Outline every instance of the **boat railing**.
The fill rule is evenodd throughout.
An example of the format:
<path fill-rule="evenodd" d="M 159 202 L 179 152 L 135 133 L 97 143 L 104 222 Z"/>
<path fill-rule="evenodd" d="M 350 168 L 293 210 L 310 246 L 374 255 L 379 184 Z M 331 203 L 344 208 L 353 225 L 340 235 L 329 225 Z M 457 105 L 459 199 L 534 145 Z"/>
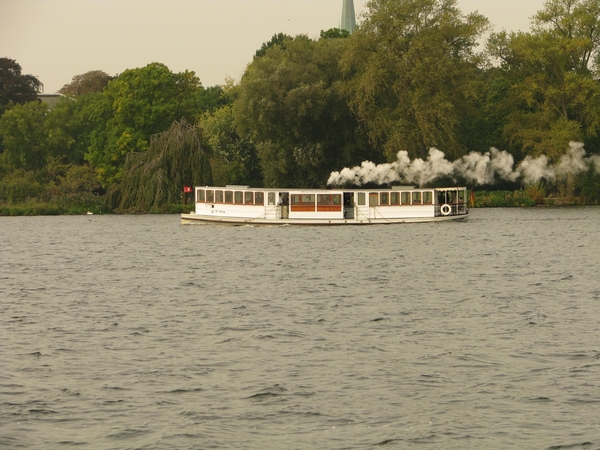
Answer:
<path fill-rule="evenodd" d="M 435 205 L 435 216 L 445 216 L 460 215 L 464 215 L 468 214 L 468 206 L 465 202 L 456 203 L 440 204 Z"/>

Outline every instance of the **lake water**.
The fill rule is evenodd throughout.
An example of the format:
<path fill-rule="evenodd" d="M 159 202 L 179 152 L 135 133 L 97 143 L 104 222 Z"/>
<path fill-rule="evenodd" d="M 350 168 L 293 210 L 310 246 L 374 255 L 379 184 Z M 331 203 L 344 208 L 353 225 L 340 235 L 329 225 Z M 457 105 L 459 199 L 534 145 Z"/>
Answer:
<path fill-rule="evenodd" d="M 427 449 L 600 449 L 600 207 L 568 208 L 475 209 L 467 222 L 356 227 L 234 227 L 180 224 L 177 215 L 42 217 L 0 218 L 0 449 L 198 449 L 221 448 L 286 449 L 359 449 L 372 448 Z"/>

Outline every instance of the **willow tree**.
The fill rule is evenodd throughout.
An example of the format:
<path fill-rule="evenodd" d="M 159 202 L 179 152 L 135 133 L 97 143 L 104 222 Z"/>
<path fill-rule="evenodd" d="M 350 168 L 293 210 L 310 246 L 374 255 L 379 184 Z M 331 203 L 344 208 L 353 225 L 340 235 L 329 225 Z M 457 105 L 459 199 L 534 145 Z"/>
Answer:
<path fill-rule="evenodd" d="M 190 186 L 212 184 L 211 170 L 208 157 L 202 148 L 200 129 L 196 126 L 191 125 L 184 119 L 173 122 L 169 130 L 151 137 L 150 145 L 146 152 L 133 152 L 128 154 L 123 169 L 122 181 L 111 194 L 112 203 L 119 210 L 130 210 L 155 212 L 164 210 L 167 206 L 180 203 L 183 185 Z"/>

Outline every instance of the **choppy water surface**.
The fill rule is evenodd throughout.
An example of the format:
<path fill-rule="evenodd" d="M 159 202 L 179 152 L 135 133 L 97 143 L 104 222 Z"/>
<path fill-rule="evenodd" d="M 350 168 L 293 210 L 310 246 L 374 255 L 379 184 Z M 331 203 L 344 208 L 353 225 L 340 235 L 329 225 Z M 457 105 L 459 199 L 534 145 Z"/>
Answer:
<path fill-rule="evenodd" d="M 473 210 L 468 222 L 332 228 L 181 226 L 177 216 L 111 216 L 0 218 L 0 340 L 0 448 L 61 449 L 73 447 L 89 449 L 342 448 L 462 449 L 467 448 L 600 448 L 600 208 Z"/>

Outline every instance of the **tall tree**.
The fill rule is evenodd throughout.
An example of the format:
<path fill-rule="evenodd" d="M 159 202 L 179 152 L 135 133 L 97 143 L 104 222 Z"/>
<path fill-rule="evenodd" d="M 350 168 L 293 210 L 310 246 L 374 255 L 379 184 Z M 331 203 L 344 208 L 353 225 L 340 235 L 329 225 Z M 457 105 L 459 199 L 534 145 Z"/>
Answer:
<path fill-rule="evenodd" d="M 249 134 L 241 136 L 237 133 L 232 105 L 226 105 L 210 113 L 206 113 L 201 116 L 199 122 L 202 129 L 204 141 L 210 151 L 213 180 L 217 185 L 234 184 L 245 184 L 255 186 L 262 186 L 262 176 L 256 148 Z"/>
<path fill-rule="evenodd" d="M 411 156 L 424 157 L 431 146 L 438 146 L 448 153 L 457 156 L 466 151 L 460 141 L 459 131 L 465 112 L 472 108 L 478 94 L 477 74 L 480 57 L 474 52 L 479 38 L 489 25 L 488 19 L 477 13 L 463 15 L 456 5 L 456 0 L 371 0 L 367 3 L 369 10 L 359 29 L 348 39 L 348 48 L 342 60 L 342 66 L 348 81 L 347 91 L 352 109 L 367 126 L 373 143 L 383 145 L 388 159 L 394 159 L 398 150 L 407 150 Z"/>
<path fill-rule="evenodd" d="M 65 95 L 74 97 L 90 93 L 101 92 L 113 78 L 105 72 L 100 70 L 93 70 L 80 75 L 76 75 L 73 77 L 71 82 L 63 86 L 58 92 Z"/>
<path fill-rule="evenodd" d="M 142 152 L 147 150 L 152 135 L 163 132 L 169 128 L 174 120 L 185 119 L 192 123 L 197 113 L 197 94 L 201 87 L 199 80 L 193 72 L 173 73 L 164 64 L 152 63 L 142 68 L 127 70 L 109 83 L 107 88 L 100 94 L 101 98 L 90 106 L 90 115 L 98 125 L 91 136 L 86 159 L 97 168 L 100 179 L 105 187 L 120 180 L 123 166 L 127 154 L 131 152 Z"/>
<path fill-rule="evenodd" d="M 600 86 L 598 82 L 600 57 L 600 0 L 549 0 L 534 17 L 531 32 L 509 33 L 503 32 L 491 35 L 488 44 L 489 53 L 499 60 L 503 76 L 510 86 L 506 96 L 497 106 L 508 114 L 503 133 L 525 154 L 538 155 L 543 153 L 556 162 L 566 150 L 570 141 L 597 139 L 600 128 Z"/>
<path fill-rule="evenodd" d="M 359 163 L 363 157 L 369 157 L 367 142 L 350 110 L 342 93 L 343 79 L 339 66 L 339 60 L 347 39 L 323 39 L 315 41 L 301 35 L 285 42 L 285 48 L 278 45 L 269 48 L 263 56 L 255 59 L 249 66 L 240 83 L 238 96 L 233 107 L 238 134 L 242 136 L 250 135 L 258 151 L 266 186 L 316 186 L 325 184 L 330 172 L 346 165 Z"/>
<path fill-rule="evenodd" d="M 281 48 L 285 48 L 285 43 L 293 38 L 287 34 L 281 33 L 277 33 L 279 34 L 274 34 L 270 40 L 262 44 L 261 48 L 257 50 L 255 54 L 255 58 L 264 56 L 266 54 L 267 50 L 275 46 L 279 46 Z"/>
<path fill-rule="evenodd" d="M 46 126 L 46 119 L 49 109 L 46 104 L 39 102 L 30 102 L 23 104 L 18 104 L 6 111 L 0 118 L 0 138 L 3 148 L 3 152 L 0 156 L 0 164 L 10 171 L 18 169 L 29 170 L 39 170 L 46 164 L 48 153 Z"/>
<path fill-rule="evenodd" d="M 22 74 L 22 68 L 16 61 L 8 58 L 0 58 L 0 117 L 9 105 L 14 104 L 22 104 L 37 99 L 37 94 L 42 90 L 43 85 L 37 78 L 32 75 L 28 75 Z"/>

